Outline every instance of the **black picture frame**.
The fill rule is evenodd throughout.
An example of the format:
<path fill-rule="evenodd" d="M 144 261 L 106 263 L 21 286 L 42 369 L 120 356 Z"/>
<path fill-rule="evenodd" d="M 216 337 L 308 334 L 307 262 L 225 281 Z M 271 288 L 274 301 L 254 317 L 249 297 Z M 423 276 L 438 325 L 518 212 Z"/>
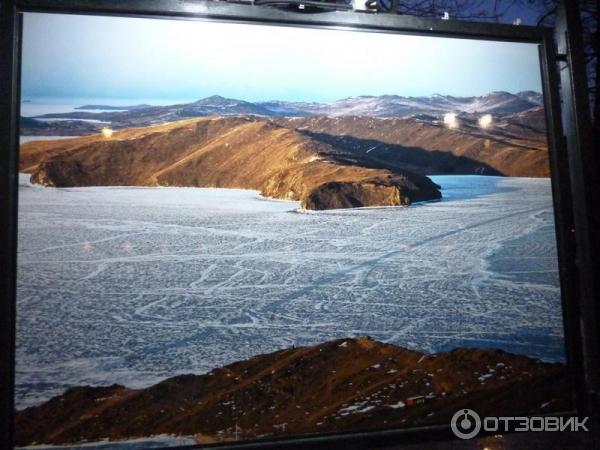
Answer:
<path fill-rule="evenodd" d="M 585 380 L 589 373 L 589 362 L 583 351 L 583 342 L 594 330 L 581 328 L 582 300 L 581 272 L 591 268 L 578 265 L 576 239 L 578 231 L 574 218 L 582 199 L 574 197 L 571 180 L 578 175 L 572 162 L 581 156 L 574 153 L 563 137 L 571 132 L 561 116 L 560 77 L 556 64 L 561 58 L 557 51 L 552 30 L 547 28 L 427 19 L 401 15 L 351 12 L 327 12 L 316 14 L 303 14 L 267 7 L 202 0 L 16 0 L 0 2 L 0 197 L 2 238 L 0 246 L 0 448 L 12 448 L 13 437 L 16 298 L 17 217 L 18 207 L 18 152 L 20 105 L 20 75 L 22 12 L 106 15 L 132 17 L 172 18 L 324 28 L 347 28 L 367 32 L 377 32 L 530 43 L 538 44 L 545 102 L 558 251 L 567 363 L 573 383 L 574 409 L 562 414 L 581 415 L 588 412 L 589 394 Z M 215 448 L 242 448 L 246 449 L 289 448 L 379 448 L 395 444 L 454 439 L 448 425 L 408 429 L 307 436 L 230 444 L 215 444 Z M 569 97 L 572 93 L 562 91 L 562 101 Z"/>

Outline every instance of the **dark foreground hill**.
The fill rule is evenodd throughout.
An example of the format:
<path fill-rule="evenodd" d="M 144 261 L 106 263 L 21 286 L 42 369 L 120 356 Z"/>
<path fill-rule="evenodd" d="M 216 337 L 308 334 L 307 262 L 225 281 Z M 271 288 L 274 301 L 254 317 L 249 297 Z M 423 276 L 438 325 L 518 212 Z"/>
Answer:
<path fill-rule="evenodd" d="M 235 439 L 250 439 L 284 434 L 317 433 L 447 423 L 458 408 L 471 408 L 484 415 L 514 415 L 565 410 L 569 407 L 566 371 L 561 364 L 550 364 L 496 350 L 458 349 L 446 353 L 424 354 L 365 338 L 341 339 L 314 346 L 288 349 L 258 356 L 217 369 L 205 375 L 186 375 L 174 377 L 147 388 L 136 390 L 117 385 L 105 387 L 75 387 L 41 405 L 18 412 L 16 417 L 17 445 L 38 443 L 59 444 L 108 439 L 114 440 L 160 434 L 195 436 L 199 442 L 214 442 Z"/>

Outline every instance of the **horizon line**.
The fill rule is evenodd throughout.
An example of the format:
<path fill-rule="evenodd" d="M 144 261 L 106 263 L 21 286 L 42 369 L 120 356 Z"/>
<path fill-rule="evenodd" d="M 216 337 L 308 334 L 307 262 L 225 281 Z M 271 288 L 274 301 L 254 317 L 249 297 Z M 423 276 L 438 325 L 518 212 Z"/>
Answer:
<path fill-rule="evenodd" d="M 517 96 L 517 94 L 530 92 L 539 95 L 543 95 L 543 93 L 532 89 L 513 92 L 504 90 L 495 90 L 483 95 L 477 95 L 461 96 L 449 94 L 442 94 L 438 92 L 427 95 L 409 96 L 398 94 L 383 94 L 377 95 L 361 94 L 344 97 L 328 102 L 324 101 L 304 100 L 283 100 L 275 98 L 270 98 L 266 100 L 249 100 L 238 97 L 231 97 L 218 94 L 213 94 L 202 97 L 193 96 L 185 97 L 176 96 L 170 97 L 160 97 L 144 96 L 128 97 L 96 96 L 69 96 L 41 94 L 29 95 L 22 95 L 21 102 L 29 102 L 33 99 L 39 98 L 48 99 L 92 99 L 121 100 L 165 100 L 179 101 L 190 100 L 189 103 L 217 97 L 222 99 L 243 101 L 249 103 L 268 103 L 275 102 L 298 103 L 327 104 L 331 104 L 346 100 L 360 98 L 370 98 L 393 97 L 406 98 L 410 99 L 414 98 L 449 97 L 462 99 L 484 97 L 497 93 L 505 93 L 511 95 Z"/>

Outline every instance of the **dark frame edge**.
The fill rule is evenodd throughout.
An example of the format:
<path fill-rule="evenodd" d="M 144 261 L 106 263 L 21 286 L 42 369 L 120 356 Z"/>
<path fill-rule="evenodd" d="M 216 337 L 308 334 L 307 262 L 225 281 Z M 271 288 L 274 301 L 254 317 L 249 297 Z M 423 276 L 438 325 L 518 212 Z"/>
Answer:
<path fill-rule="evenodd" d="M 581 334 L 578 284 L 574 282 L 578 276 L 576 261 L 573 211 L 571 190 L 566 188 L 570 186 L 571 180 L 569 161 L 561 114 L 560 77 L 557 64 L 557 53 L 553 33 L 548 30 L 540 47 L 540 58 L 546 120 L 552 184 L 552 193 L 555 205 L 555 230 L 559 252 L 560 283 L 565 345 L 567 349 L 567 365 L 572 383 L 574 407 L 578 411 L 582 411 L 585 393 L 583 389 L 583 358 L 581 350 Z"/>
<path fill-rule="evenodd" d="M 597 153 L 592 137 L 586 75 L 581 32 L 581 19 L 578 2 L 562 0 L 558 3 L 555 34 L 558 56 L 558 69 L 562 98 L 561 107 L 564 141 L 567 151 L 570 174 L 570 188 L 572 192 L 573 222 L 573 238 L 575 243 L 578 287 L 578 303 L 579 335 L 581 356 L 579 380 L 581 390 L 579 408 L 582 413 L 591 417 L 596 434 L 600 436 L 600 337 L 599 333 L 600 313 L 600 280 L 597 275 L 600 271 L 600 261 L 596 252 L 600 250 L 600 231 L 598 227 L 598 215 L 600 211 L 595 195 L 598 188 L 597 174 L 600 169 Z"/>
<path fill-rule="evenodd" d="M 95 0 L 91 2 L 87 0 L 12 0 L 21 11 L 72 14 L 107 15 L 164 18 L 196 18 L 214 20 L 245 22 L 256 22 L 261 24 L 330 27 L 349 27 L 353 29 L 398 32 L 406 34 L 417 34 L 438 35 L 447 37 L 498 40 L 538 43 L 543 40 L 544 27 L 518 26 L 481 22 L 468 22 L 441 20 L 405 15 L 401 15 L 359 12 L 343 12 L 337 11 L 314 14 L 293 13 L 272 7 L 207 0 L 126 0 Z"/>
<path fill-rule="evenodd" d="M 0 6 L 0 87 L 0 121 L 0 204 L 4 210 L 0 217 L 0 229 L 2 237 L 0 245 L 0 326 L 0 448 L 12 449 L 14 436 L 14 387 L 15 353 L 16 297 L 16 263 L 18 196 L 18 133 L 20 110 L 20 69 L 21 17 L 12 1 L 1 1 Z"/>

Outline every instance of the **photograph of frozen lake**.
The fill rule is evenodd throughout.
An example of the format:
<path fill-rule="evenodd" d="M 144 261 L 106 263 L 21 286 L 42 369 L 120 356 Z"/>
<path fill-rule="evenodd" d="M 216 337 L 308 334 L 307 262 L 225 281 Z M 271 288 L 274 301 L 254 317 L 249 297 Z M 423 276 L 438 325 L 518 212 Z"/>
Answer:
<path fill-rule="evenodd" d="M 550 184 L 548 179 L 524 179 L 476 176 L 440 176 L 431 178 L 442 187 L 444 200 L 405 207 L 302 212 L 297 202 L 264 199 L 255 191 L 189 188 L 74 188 L 54 189 L 22 184 L 20 190 L 18 357 L 18 400 L 21 407 L 41 402 L 73 385 L 116 383 L 142 387 L 177 373 L 202 373 L 225 364 L 294 345 L 314 344 L 335 338 L 368 335 L 381 341 L 430 352 L 468 346 L 492 347 L 553 361 L 564 361 L 562 324 Z"/>
<path fill-rule="evenodd" d="M 447 424 L 458 407 L 514 416 L 567 411 L 571 405 L 564 341 L 559 270 L 545 114 L 537 44 L 373 33 L 368 43 L 361 32 L 229 23 L 36 14 L 24 15 L 22 96 L 19 161 L 15 420 L 16 444 L 134 448 L 195 443 L 205 444 L 301 435 Z M 373 79 L 373 74 L 385 74 L 385 84 Z"/>

